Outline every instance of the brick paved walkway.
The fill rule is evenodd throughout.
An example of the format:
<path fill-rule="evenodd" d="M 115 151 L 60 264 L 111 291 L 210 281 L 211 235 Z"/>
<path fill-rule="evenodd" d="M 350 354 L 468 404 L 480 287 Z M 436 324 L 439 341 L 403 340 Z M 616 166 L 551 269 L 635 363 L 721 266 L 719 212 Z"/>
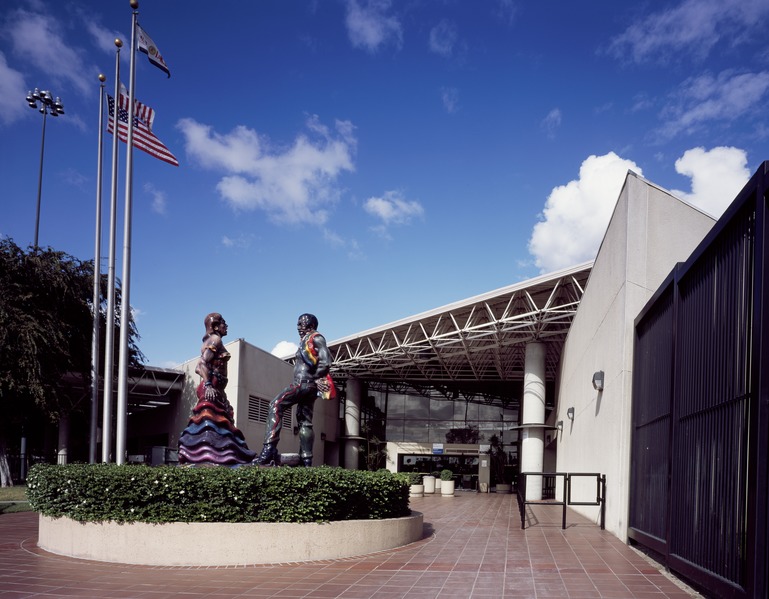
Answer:
<path fill-rule="evenodd" d="M 167 598 L 335 598 L 358 599 L 440 598 L 547 598 L 684 599 L 701 596 L 666 574 L 639 553 L 573 512 L 569 512 L 566 531 L 560 528 L 561 510 L 553 507 L 534 507 L 530 526 L 522 532 L 515 496 L 458 491 L 454 498 L 431 496 L 411 500 L 411 508 L 424 514 L 425 538 L 406 547 L 355 558 L 289 564 L 207 568 L 176 568 L 123 565 L 73 559 L 50 554 L 37 548 L 37 514 L 27 512 L 0 515 L 0 598 L 52 598 L 77 597 L 162 599 Z"/>

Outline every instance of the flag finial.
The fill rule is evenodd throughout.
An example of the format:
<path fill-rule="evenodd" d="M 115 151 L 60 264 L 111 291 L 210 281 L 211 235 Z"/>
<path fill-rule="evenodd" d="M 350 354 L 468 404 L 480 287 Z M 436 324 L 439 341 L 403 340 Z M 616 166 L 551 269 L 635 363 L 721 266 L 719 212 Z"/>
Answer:
<path fill-rule="evenodd" d="M 130 0 L 130 5 L 133 10 L 137 10 L 139 6 L 138 0 Z"/>
<path fill-rule="evenodd" d="M 114 43 L 117 48 L 121 48 L 123 44 L 122 40 L 120 38 L 116 38 L 114 41 Z"/>

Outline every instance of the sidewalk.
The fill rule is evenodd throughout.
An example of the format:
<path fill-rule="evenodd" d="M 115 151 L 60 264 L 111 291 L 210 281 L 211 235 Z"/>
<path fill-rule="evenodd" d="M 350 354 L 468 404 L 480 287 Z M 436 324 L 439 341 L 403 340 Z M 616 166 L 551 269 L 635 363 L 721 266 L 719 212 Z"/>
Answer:
<path fill-rule="evenodd" d="M 78 560 L 49 554 L 37 548 L 37 514 L 27 512 L 0 515 L 0 598 L 52 598 L 77 597 L 162 599 L 167 598 L 336 598 L 361 599 L 436 598 L 545 598 L 684 599 L 701 596 L 663 572 L 658 566 L 604 530 L 569 511 L 566 530 L 560 530 L 560 508 L 534 507 L 532 525 L 522 532 L 515 496 L 458 491 L 454 498 L 431 496 L 411 500 L 411 508 L 424 514 L 425 538 L 406 547 L 355 558 L 311 562 L 220 568 L 174 568 L 124 565 Z"/>

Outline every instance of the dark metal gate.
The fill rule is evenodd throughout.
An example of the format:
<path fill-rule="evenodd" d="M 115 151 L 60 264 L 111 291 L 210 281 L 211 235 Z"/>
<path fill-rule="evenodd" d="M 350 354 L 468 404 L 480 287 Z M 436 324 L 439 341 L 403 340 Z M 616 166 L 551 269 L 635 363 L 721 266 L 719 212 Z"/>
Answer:
<path fill-rule="evenodd" d="M 767 246 L 767 198 L 769 182 L 769 163 L 765 161 L 687 262 L 676 267 L 636 319 L 633 376 L 633 426 L 629 518 L 629 539 L 654 551 L 672 569 L 716 597 L 767 597 L 767 548 L 769 404 L 769 269 Z"/>

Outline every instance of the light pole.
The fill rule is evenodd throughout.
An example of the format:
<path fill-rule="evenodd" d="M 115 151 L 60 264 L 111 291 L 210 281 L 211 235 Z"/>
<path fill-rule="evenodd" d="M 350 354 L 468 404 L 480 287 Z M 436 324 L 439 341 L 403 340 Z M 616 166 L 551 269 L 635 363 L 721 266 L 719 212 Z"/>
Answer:
<path fill-rule="evenodd" d="M 30 107 L 34 109 L 38 109 L 43 115 L 42 135 L 40 161 L 39 177 L 37 197 L 36 219 L 34 241 L 34 247 L 38 248 L 38 240 L 41 197 L 43 166 L 45 136 L 46 118 L 49 113 L 54 117 L 65 114 L 60 98 L 56 97 L 55 101 L 50 91 L 45 90 L 41 91 L 37 88 L 33 91 L 29 91 L 26 99 Z"/>

